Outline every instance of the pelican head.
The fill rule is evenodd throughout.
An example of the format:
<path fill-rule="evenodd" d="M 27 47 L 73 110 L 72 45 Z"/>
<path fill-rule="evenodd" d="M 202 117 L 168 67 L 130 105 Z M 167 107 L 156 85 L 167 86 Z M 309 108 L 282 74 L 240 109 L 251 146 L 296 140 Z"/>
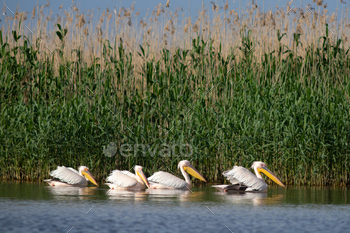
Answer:
<path fill-rule="evenodd" d="M 150 187 L 149 183 L 148 181 L 142 170 L 143 169 L 142 166 L 136 165 L 134 168 L 136 174 L 143 182 L 149 189 Z"/>
<path fill-rule="evenodd" d="M 179 169 L 183 168 L 184 170 L 185 171 L 194 177 L 201 180 L 206 182 L 205 178 L 191 165 L 189 161 L 185 160 L 183 160 L 179 162 L 178 167 Z"/>
<path fill-rule="evenodd" d="M 91 174 L 90 175 L 89 168 L 85 166 L 81 166 L 77 169 L 79 169 L 79 174 L 84 177 L 91 182 L 97 186 L 98 186 L 97 182 L 95 180 Z"/>
<path fill-rule="evenodd" d="M 254 170 L 256 174 L 259 179 L 262 179 L 260 172 L 264 173 L 266 175 L 277 184 L 283 187 L 285 187 L 285 186 L 276 175 L 267 168 L 266 164 L 260 161 L 256 161 L 252 164 L 251 168 L 254 169 Z"/>

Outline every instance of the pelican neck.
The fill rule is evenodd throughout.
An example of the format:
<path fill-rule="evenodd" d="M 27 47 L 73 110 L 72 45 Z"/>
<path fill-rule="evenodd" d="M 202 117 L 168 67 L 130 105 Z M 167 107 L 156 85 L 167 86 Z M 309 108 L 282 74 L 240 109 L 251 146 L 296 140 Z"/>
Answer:
<path fill-rule="evenodd" d="M 183 168 L 183 166 L 180 166 L 180 169 L 184 178 L 185 178 L 185 180 L 190 186 L 191 184 L 191 180 L 189 175 Z"/>

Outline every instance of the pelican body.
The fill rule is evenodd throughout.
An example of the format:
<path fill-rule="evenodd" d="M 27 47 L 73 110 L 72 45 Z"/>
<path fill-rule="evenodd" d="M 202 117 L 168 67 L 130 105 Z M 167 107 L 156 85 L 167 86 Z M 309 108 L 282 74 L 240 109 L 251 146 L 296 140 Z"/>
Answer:
<path fill-rule="evenodd" d="M 147 179 L 142 170 L 141 166 L 136 165 L 134 168 L 135 172 L 135 174 L 132 173 L 128 171 L 125 171 L 115 170 L 111 172 L 110 176 L 107 177 L 106 181 L 110 183 L 104 183 L 107 185 L 112 189 L 125 190 L 142 190 L 147 188 L 145 186 L 150 187 L 149 183 Z"/>
<path fill-rule="evenodd" d="M 223 172 L 224 177 L 226 177 L 233 185 L 216 185 L 212 186 L 219 190 L 224 192 L 233 191 L 260 192 L 267 192 L 268 186 L 261 175 L 261 172 L 268 176 L 271 179 L 280 186 L 285 187 L 285 186 L 276 175 L 269 170 L 266 166 L 266 164 L 260 161 L 257 161 L 253 163 L 251 168 L 255 171 L 255 175 L 245 168 L 240 166 L 234 166 L 232 170 L 227 171 Z"/>
<path fill-rule="evenodd" d="M 86 187 L 88 184 L 88 180 L 97 186 L 98 186 L 98 184 L 90 173 L 88 168 L 85 166 L 81 166 L 78 168 L 79 172 L 76 170 L 70 167 L 60 166 L 58 166 L 56 170 L 50 172 L 50 176 L 54 177 L 54 179 L 48 179 L 43 181 L 46 182 L 51 186 L 55 186 L 76 187 Z"/>
<path fill-rule="evenodd" d="M 185 180 L 183 180 L 169 173 L 161 171 L 159 171 L 155 173 L 150 177 L 148 179 L 150 182 L 151 189 L 187 189 L 191 188 L 192 183 L 189 174 L 196 178 L 206 182 L 206 181 L 202 175 L 191 165 L 189 161 L 185 160 L 179 162 L 178 167 L 181 171 L 182 175 L 184 176 Z"/>

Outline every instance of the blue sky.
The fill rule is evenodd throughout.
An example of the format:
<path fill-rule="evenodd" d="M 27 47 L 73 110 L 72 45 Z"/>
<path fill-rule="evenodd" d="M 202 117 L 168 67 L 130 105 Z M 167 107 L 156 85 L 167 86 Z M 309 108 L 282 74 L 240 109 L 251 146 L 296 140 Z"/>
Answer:
<path fill-rule="evenodd" d="M 131 7 L 133 2 L 135 5 L 135 11 L 140 10 L 140 18 L 145 17 L 148 11 L 151 12 L 159 3 L 166 4 L 167 0 L 134 0 L 136 1 L 128 0 L 102 0 L 98 1 L 94 0 L 75 0 L 74 2 L 81 12 L 86 12 L 90 9 L 93 9 L 97 14 L 99 6 L 101 14 L 108 6 L 111 10 L 117 7 Z M 197 13 L 201 8 L 202 0 L 170 0 L 170 10 L 175 11 L 176 8 L 182 7 L 187 17 L 191 12 L 191 17 L 196 17 Z M 9 9 L 5 8 L 7 14 L 10 14 L 9 8 L 13 13 L 18 5 L 20 11 L 26 11 L 30 14 L 37 3 L 40 5 L 46 5 L 47 1 L 45 0 L 8 0 L 3 2 Z M 271 0 L 259 0 L 255 1 L 262 9 L 263 5 L 265 11 L 274 10 L 276 5 L 286 8 L 286 3 L 290 1 L 282 0 L 273 1 Z M 51 0 L 49 8 L 44 9 L 47 11 L 52 10 L 55 15 L 59 12 L 59 7 L 63 2 L 63 9 L 69 10 L 73 3 L 72 0 Z M 239 7 L 243 8 L 253 1 L 241 0 L 231 1 L 229 1 L 229 10 L 234 9 L 234 10 L 239 9 Z M 329 0 L 323 2 L 327 4 L 327 8 L 329 12 L 335 12 L 338 3 L 340 11 L 342 6 L 344 8 L 348 5 L 340 4 L 340 0 L 335 0 L 333 1 Z M 300 1 L 302 0 L 297 0 L 293 2 L 291 6 L 306 8 L 307 4 L 316 5 L 312 0 Z M 205 6 L 211 7 L 211 1 L 216 2 L 217 5 L 224 6 L 226 0 L 203 0 Z"/>

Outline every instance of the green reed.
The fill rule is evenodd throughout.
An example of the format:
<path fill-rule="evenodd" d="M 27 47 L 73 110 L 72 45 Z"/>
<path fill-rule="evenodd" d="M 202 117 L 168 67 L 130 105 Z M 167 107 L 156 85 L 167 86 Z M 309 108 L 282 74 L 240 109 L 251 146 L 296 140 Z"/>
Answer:
<path fill-rule="evenodd" d="M 148 52 L 147 45 L 140 45 L 138 55 L 143 59 L 139 67 L 135 67 L 132 54 L 125 51 L 122 41 L 102 41 L 103 57 L 94 57 L 91 66 L 81 58 L 84 51 L 77 49 L 70 52 L 77 54 L 77 61 L 65 60 L 64 43 L 54 52 L 60 56 L 55 56 L 48 51 L 39 50 L 38 41 L 31 41 L 14 30 L 12 38 L 6 38 L 0 33 L 1 78 L 0 83 L 0 177 L 6 179 L 42 180 L 49 177 L 49 171 L 60 165 L 76 167 L 86 164 L 97 179 L 103 180 L 113 169 L 129 169 L 138 164 L 143 166 L 147 176 L 158 170 L 178 172 L 176 168 L 178 162 L 183 159 L 189 159 L 209 182 L 223 182 L 222 172 L 235 165 L 250 166 L 254 160 L 264 161 L 286 184 L 349 184 L 350 127 L 349 114 L 350 76 L 348 50 L 342 46 L 342 40 L 331 41 L 327 31 L 317 44 L 305 48 L 306 55 L 301 57 L 295 48 L 303 46 L 298 41 L 300 34 L 294 34 L 293 48 L 289 48 L 281 43 L 278 51 L 271 51 L 259 58 L 251 52 L 253 39 L 250 34 L 241 30 L 242 45 L 232 49 L 227 57 L 223 57 L 221 48 L 214 48 L 211 40 L 205 41 L 198 37 L 192 40 L 192 49 L 186 50 L 179 49 L 174 53 L 162 48 L 162 57 L 156 60 Z M 190 144 L 194 151 L 190 157 L 172 155 L 163 157 L 158 153 L 164 143 L 173 144 Z M 121 156 L 119 148 L 125 143 L 149 145 L 150 151 L 155 151 L 154 155 L 131 151 L 128 157 Z M 112 157 L 105 156 L 102 149 L 112 142 L 116 142 L 117 154 Z M 61 41 L 66 32 L 59 27 L 57 34 Z M 279 42 L 283 36 L 277 29 L 276 37 Z M 15 45 L 9 46 L 8 40 L 16 40 Z M 44 59 L 37 60 L 38 54 L 44 54 Z M 58 69 L 53 65 L 60 58 Z"/>

